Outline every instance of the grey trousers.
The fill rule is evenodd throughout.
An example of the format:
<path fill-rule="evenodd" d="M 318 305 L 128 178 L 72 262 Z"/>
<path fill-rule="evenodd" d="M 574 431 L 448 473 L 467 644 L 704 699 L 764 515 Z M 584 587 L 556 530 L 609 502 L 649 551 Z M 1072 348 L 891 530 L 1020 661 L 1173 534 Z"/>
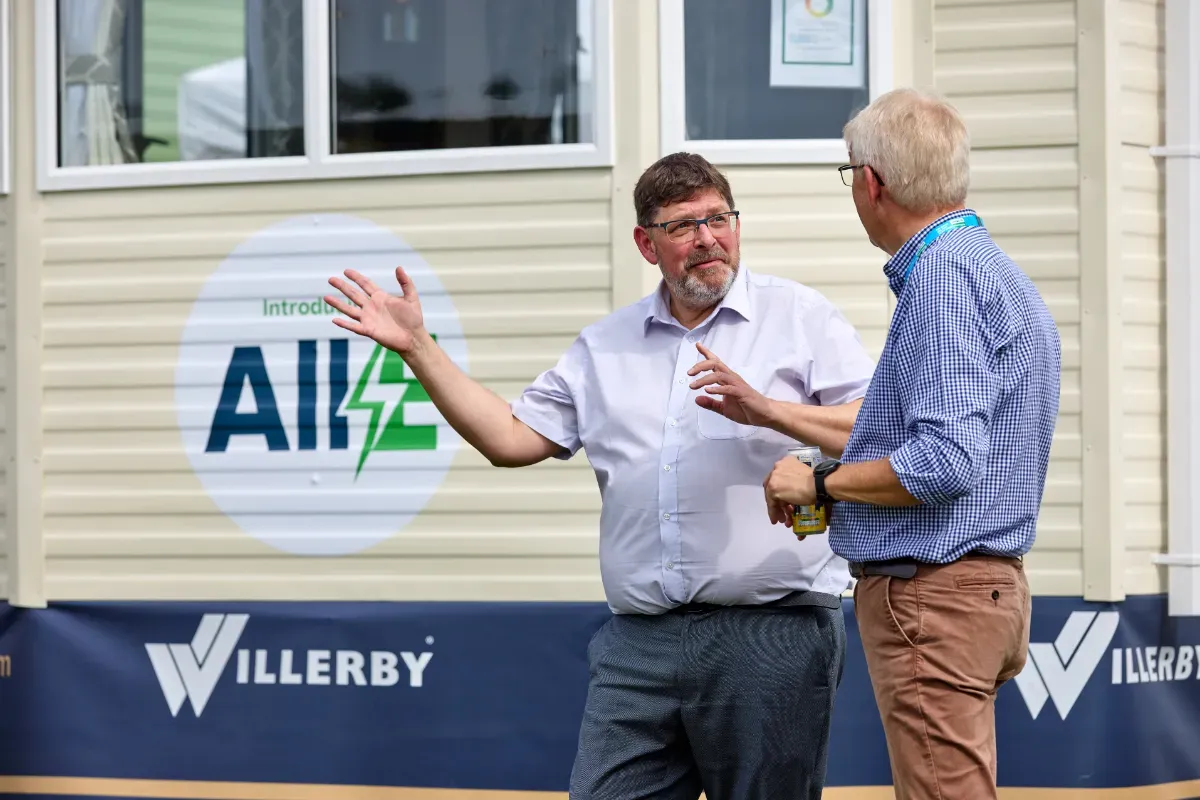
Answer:
<path fill-rule="evenodd" d="M 659 616 L 617 615 L 603 625 L 588 645 L 590 682 L 570 788 L 570 800 L 697 800 L 702 790 L 708 800 L 820 800 L 825 779 L 829 728 L 836 691 L 842 676 L 846 637 L 840 598 L 809 593 L 803 597 L 811 604 L 782 608 L 705 608 L 677 611 Z"/>

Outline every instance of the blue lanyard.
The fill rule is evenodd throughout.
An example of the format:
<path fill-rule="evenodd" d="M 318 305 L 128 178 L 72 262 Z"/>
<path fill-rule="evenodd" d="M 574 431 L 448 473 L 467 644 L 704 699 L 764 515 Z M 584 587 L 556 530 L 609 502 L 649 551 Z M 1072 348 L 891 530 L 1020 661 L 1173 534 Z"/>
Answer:
<path fill-rule="evenodd" d="M 904 274 L 904 282 L 906 283 L 909 275 L 920 257 L 931 244 L 943 235 L 951 231 L 968 227 L 982 227 L 982 221 L 977 215 L 971 214 L 945 221 L 927 234 L 922 241 L 916 251 L 907 264 Z"/>

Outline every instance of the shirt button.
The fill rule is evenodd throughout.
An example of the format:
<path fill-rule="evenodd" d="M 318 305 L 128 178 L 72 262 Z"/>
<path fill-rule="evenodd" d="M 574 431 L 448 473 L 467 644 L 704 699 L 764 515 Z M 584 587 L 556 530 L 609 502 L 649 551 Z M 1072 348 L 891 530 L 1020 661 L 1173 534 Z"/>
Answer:
<path fill-rule="evenodd" d="M 664 465 L 663 469 L 665 470 L 663 471 L 669 472 L 671 468 L 670 465 Z"/>
<path fill-rule="evenodd" d="M 664 513 L 663 517 L 665 521 L 666 520 L 670 520 L 670 514 L 668 513 Z"/>
<path fill-rule="evenodd" d="M 668 570 L 673 570 L 675 565 L 671 562 L 668 562 L 666 566 Z"/>
<path fill-rule="evenodd" d="M 673 418 L 668 420 L 668 422 L 671 427 L 675 427 L 677 425 L 677 421 Z"/>
<path fill-rule="evenodd" d="M 680 377 L 678 381 L 679 384 L 684 384 L 685 382 L 685 378 Z"/>

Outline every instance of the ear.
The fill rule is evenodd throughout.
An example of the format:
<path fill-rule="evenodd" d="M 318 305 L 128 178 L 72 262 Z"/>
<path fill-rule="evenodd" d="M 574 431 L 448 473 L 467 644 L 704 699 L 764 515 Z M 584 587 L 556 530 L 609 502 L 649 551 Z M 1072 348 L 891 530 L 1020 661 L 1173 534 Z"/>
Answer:
<path fill-rule="evenodd" d="M 863 177 L 866 181 L 866 186 L 870 202 L 872 206 L 876 206 L 880 204 L 884 187 L 880 184 L 873 167 L 868 166 L 863 169 Z"/>
<path fill-rule="evenodd" d="M 644 228 L 640 226 L 635 226 L 633 233 L 635 243 L 646 261 L 651 264 L 658 264 L 658 259 L 657 249 L 648 231 Z"/>

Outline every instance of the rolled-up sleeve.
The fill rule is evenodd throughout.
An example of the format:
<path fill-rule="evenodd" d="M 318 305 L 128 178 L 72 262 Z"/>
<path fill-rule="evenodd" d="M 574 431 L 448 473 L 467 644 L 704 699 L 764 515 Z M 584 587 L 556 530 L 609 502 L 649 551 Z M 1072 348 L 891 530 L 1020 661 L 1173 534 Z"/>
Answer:
<path fill-rule="evenodd" d="M 901 484 L 912 496 L 926 504 L 946 504 L 970 492 L 982 478 L 989 455 L 992 423 L 1001 387 L 994 363 L 995 342 L 989 332 L 985 298 L 969 290 L 953 263 L 922 263 L 921 284 L 912 286 L 904 329 L 899 333 L 899 392 L 908 439 L 888 459 Z"/>
<path fill-rule="evenodd" d="M 564 460 L 571 458 L 582 446 L 579 427 L 579 399 L 588 360 L 586 346 L 580 336 L 560 358 L 554 367 L 540 374 L 511 405 L 513 416 L 541 435 L 564 448 L 554 456 Z"/>
<path fill-rule="evenodd" d="M 802 324 L 810 351 L 803 379 L 808 393 L 824 406 L 838 405 L 856 401 L 865 395 L 873 374 L 875 363 L 866 350 L 858 332 L 832 302 L 822 298 L 818 304 L 802 311 Z"/>

